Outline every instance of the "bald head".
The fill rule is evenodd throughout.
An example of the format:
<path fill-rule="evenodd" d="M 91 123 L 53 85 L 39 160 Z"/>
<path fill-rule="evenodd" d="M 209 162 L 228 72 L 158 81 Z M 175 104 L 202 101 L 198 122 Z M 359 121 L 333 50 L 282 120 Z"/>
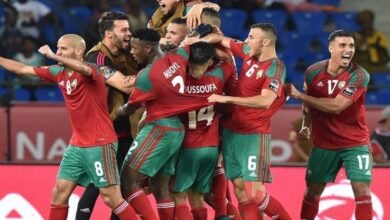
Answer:
<path fill-rule="evenodd" d="M 80 36 L 76 34 L 64 34 L 59 40 L 59 41 L 63 39 L 67 41 L 69 45 L 69 47 L 71 47 L 75 49 L 82 49 L 84 52 L 86 48 L 86 44 L 83 38 Z"/>
<path fill-rule="evenodd" d="M 64 57 L 69 57 L 81 60 L 83 59 L 83 56 L 86 49 L 86 45 L 84 40 L 81 36 L 74 34 L 65 34 L 58 40 L 57 47 L 57 55 L 66 56 Z"/>

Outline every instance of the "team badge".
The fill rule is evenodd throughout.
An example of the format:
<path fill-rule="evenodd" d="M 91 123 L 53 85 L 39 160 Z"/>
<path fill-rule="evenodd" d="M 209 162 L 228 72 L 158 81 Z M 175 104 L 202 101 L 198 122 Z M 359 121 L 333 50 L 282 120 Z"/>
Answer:
<path fill-rule="evenodd" d="M 263 70 L 262 69 L 258 71 L 256 75 L 256 79 L 257 79 L 261 78 L 263 74 Z"/>
<path fill-rule="evenodd" d="M 277 92 L 279 88 L 279 84 L 278 80 L 274 79 L 273 79 L 269 85 L 269 88 L 274 91 Z"/>
<path fill-rule="evenodd" d="M 348 86 L 350 87 L 345 88 L 343 91 L 344 94 L 348 96 L 353 96 L 353 95 L 357 90 L 357 88 L 353 86 Z"/>
<path fill-rule="evenodd" d="M 338 88 L 341 89 L 345 86 L 346 82 L 344 81 L 340 81 L 338 84 Z"/>

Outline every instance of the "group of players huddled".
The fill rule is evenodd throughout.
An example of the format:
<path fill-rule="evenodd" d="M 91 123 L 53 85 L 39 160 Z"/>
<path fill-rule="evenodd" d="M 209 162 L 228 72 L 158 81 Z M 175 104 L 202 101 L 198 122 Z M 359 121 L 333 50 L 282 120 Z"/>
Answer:
<path fill-rule="evenodd" d="M 215 209 L 215 219 L 253 220 L 264 219 L 266 215 L 273 219 L 293 219 L 279 201 L 266 192 L 264 183 L 272 181 L 270 166 L 271 118 L 282 106 L 288 97 L 303 101 L 303 113 L 302 138 L 312 138 L 314 145 L 306 171 L 306 191 L 302 202 L 301 219 L 313 220 L 318 212 L 320 196 L 327 182 L 332 182 L 343 164 L 351 182 L 356 202 L 356 220 L 371 220 L 372 212 L 370 189 L 372 162 L 365 116 L 364 102 L 369 76 L 363 68 L 353 62 L 354 41 L 350 33 L 339 29 L 329 35 L 330 59 L 313 64 L 305 72 L 304 93 L 299 92 L 293 85 L 285 83 L 286 69 L 276 52 L 277 33 L 271 23 L 253 23 L 245 43 L 225 36 L 220 29 L 219 6 L 210 2 L 199 3 L 175 0 L 158 0 L 160 6 L 150 20 L 149 27 L 130 33 L 131 21 L 125 13 L 113 11 L 102 14 L 98 25 L 102 40 L 85 54 L 85 41 L 77 34 L 66 34 L 59 39 L 56 54 L 46 45 L 39 49 L 40 53 L 58 62 L 58 65 L 34 67 L 0 57 L 0 66 L 16 74 L 37 75 L 43 80 L 57 82 L 64 96 L 72 130 L 71 139 L 60 166 L 51 201 L 50 220 L 63 220 L 67 218 L 69 197 L 78 184 L 87 187 L 78 205 L 76 219 L 89 219 L 98 195 L 113 212 L 111 219 L 176 220 L 208 220 L 205 201 Z M 228 181 L 232 183 L 238 206 L 231 204 Z M 156 198 L 158 217 L 147 197 L 150 193 Z M 243 60 L 242 70 L 236 70 L 233 54 Z M 188 199 L 191 209 L 186 205 Z"/>

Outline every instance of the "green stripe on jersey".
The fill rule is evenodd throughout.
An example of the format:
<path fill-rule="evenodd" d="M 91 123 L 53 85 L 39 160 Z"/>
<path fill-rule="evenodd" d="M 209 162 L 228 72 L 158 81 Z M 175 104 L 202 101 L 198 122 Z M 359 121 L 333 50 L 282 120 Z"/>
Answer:
<path fill-rule="evenodd" d="M 250 50 L 250 49 L 249 45 L 245 43 L 243 47 L 243 52 L 244 54 L 248 54 Z"/>
<path fill-rule="evenodd" d="M 320 67 L 319 69 L 314 69 L 310 71 L 307 73 L 305 81 L 307 85 L 310 85 L 312 82 L 315 76 L 319 74 L 321 71 Z"/>
<path fill-rule="evenodd" d="M 51 66 L 50 65 L 49 71 L 51 75 L 56 76 L 62 71 L 65 69 L 63 66 L 55 65 Z"/>
<path fill-rule="evenodd" d="M 185 49 L 183 48 L 179 48 L 176 50 L 176 54 L 180 55 L 181 56 L 187 60 L 189 59 L 189 55 Z"/>
<path fill-rule="evenodd" d="M 352 75 L 348 83 L 348 84 L 353 85 L 365 87 L 367 87 L 370 79 L 370 75 L 369 74 L 364 68 L 360 67 L 359 68 L 354 70 L 351 74 Z"/>
<path fill-rule="evenodd" d="M 149 78 L 150 68 L 152 67 L 148 66 L 140 72 L 135 84 L 135 87 L 140 90 L 144 92 L 149 92 L 153 87 L 152 83 Z"/>
<path fill-rule="evenodd" d="M 277 59 L 273 59 L 271 64 L 266 73 L 267 78 L 276 78 L 280 79 L 283 83 L 285 82 L 286 74 L 286 69 L 282 64 L 280 61 L 279 63 Z"/>
<path fill-rule="evenodd" d="M 222 68 L 218 67 L 216 68 L 211 71 L 206 73 L 206 75 L 210 75 L 215 77 L 220 78 L 221 81 L 224 81 L 224 74 Z"/>

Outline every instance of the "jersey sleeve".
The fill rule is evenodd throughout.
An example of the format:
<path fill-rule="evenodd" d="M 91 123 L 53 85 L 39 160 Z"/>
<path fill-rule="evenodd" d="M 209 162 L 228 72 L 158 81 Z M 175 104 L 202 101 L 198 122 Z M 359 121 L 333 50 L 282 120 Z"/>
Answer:
<path fill-rule="evenodd" d="M 240 57 L 240 58 L 244 59 L 246 58 L 248 53 L 249 53 L 249 47 L 246 43 L 232 39 L 230 42 L 230 48 L 234 56 L 235 55 Z"/>
<path fill-rule="evenodd" d="M 271 64 L 267 70 L 265 74 L 266 74 L 266 79 L 263 85 L 263 89 L 267 89 L 272 91 L 276 93 L 278 97 L 282 96 L 283 89 L 285 81 L 286 75 L 286 69 L 284 65 L 281 61 L 282 60 L 274 59 Z"/>
<path fill-rule="evenodd" d="M 103 66 L 107 66 L 114 69 L 114 66 L 112 60 L 103 53 L 104 52 L 99 51 L 95 51 L 95 52 L 90 53 L 86 56 L 86 60 L 87 62 L 96 64 L 99 67 Z"/>
<path fill-rule="evenodd" d="M 224 93 L 228 95 L 234 95 L 234 92 L 238 82 L 238 78 L 235 66 L 233 65 L 235 64 L 223 63 L 221 67 L 222 67 L 223 72 L 225 81 L 224 88 Z"/>
<path fill-rule="evenodd" d="M 359 99 L 359 97 L 367 91 L 367 87 L 370 79 L 369 73 L 360 67 L 359 69 L 353 72 L 352 73 L 350 78 L 343 89 L 341 89 L 339 94 L 354 101 L 354 102 Z"/>
<path fill-rule="evenodd" d="M 60 72 L 64 71 L 64 67 L 57 65 L 51 65 L 53 66 L 49 66 L 35 67 L 33 68 L 38 77 L 44 81 L 57 82 L 57 76 Z"/>
<path fill-rule="evenodd" d="M 144 102 L 150 100 L 155 99 L 157 98 L 157 94 L 155 92 L 153 84 L 150 78 L 150 74 L 152 67 L 146 67 L 146 68 L 140 71 L 137 76 L 134 88 L 129 98 L 129 104 L 140 104 Z"/>

